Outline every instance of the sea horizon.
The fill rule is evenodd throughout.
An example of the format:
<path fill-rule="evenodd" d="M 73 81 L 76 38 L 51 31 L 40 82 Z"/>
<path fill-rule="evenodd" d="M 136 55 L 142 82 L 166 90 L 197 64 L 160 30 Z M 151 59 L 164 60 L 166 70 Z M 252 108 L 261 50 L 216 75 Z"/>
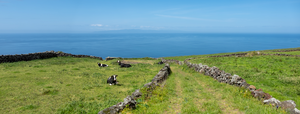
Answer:
<path fill-rule="evenodd" d="M 198 55 L 219 53 L 238 52 L 261 50 L 279 49 L 286 48 L 294 48 L 299 47 L 300 41 L 300 34 L 294 33 L 0 33 L 0 55 L 10 55 L 31 53 L 49 51 L 61 51 L 67 53 L 87 55 L 91 55 L 105 58 L 109 56 L 114 57 L 132 58 L 151 57 L 155 58 L 162 57 L 175 56 Z"/>

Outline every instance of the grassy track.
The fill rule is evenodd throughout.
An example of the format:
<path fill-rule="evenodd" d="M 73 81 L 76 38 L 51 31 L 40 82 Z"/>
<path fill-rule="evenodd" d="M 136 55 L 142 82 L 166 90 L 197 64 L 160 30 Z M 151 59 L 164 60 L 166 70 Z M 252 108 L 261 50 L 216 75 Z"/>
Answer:
<path fill-rule="evenodd" d="M 134 60 L 137 64 L 132 64 L 133 67 L 129 68 L 121 68 L 116 64 L 114 60 L 110 61 L 100 61 L 95 59 L 85 58 L 60 57 L 58 58 L 54 58 L 41 60 L 37 60 L 25 62 L 5 63 L 0 64 L 0 112 L 5 113 L 96 113 L 101 110 L 122 101 L 126 96 L 131 94 L 135 90 L 142 87 L 146 82 L 150 82 L 152 79 L 163 66 L 163 65 L 140 64 L 143 62 L 150 63 L 158 62 L 155 60 Z M 106 83 L 107 78 L 114 74 L 120 75 L 118 77 L 119 85 L 111 86 Z M 98 62 L 102 62 L 109 65 L 109 67 L 103 68 L 99 68 L 96 63 Z"/>
<path fill-rule="evenodd" d="M 245 113 L 249 114 L 268 113 L 284 113 L 286 112 L 280 109 L 276 110 L 276 109 L 270 106 L 262 104 L 262 102 L 255 99 L 251 97 L 250 92 L 243 89 L 226 84 L 220 83 L 216 81 L 210 77 L 195 72 L 185 66 L 178 66 L 174 64 L 171 65 L 172 73 L 167 81 L 163 89 L 162 88 L 158 88 L 151 98 L 145 100 L 145 98 L 138 99 L 139 103 L 137 109 L 133 110 L 126 110 L 121 113 L 148 113 L 152 114 L 163 113 L 173 114 L 176 113 L 202 113 L 204 114 L 211 113 L 242 114 Z"/>

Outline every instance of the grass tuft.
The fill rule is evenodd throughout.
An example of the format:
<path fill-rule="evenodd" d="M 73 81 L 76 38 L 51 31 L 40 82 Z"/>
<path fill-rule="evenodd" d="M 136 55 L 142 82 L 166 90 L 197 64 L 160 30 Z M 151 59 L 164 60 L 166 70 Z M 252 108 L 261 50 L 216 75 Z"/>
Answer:
<path fill-rule="evenodd" d="M 20 109 L 23 110 L 29 110 L 36 109 L 40 106 L 32 105 L 26 105 L 28 106 L 24 106 Z"/>

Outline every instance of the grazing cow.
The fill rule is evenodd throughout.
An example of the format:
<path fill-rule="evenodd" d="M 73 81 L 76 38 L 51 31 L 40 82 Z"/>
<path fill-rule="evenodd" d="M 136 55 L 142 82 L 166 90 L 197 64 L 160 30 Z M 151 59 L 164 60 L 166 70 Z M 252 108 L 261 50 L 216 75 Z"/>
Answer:
<path fill-rule="evenodd" d="M 156 64 L 165 64 L 161 61 Z"/>
<path fill-rule="evenodd" d="M 117 62 L 119 63 L 120 67 L 126 67 L 127 68 L 132 66 L 129 64 L 120 63 L 122 62 L 118 60 Z"/>
<path fill-rule="evenodd" d="M 99 67 L 108 67 L 108 65 L 99 63 L 97 63 Z"/>
<path fill-rule="evenodd" d="M 117 83 L 117 76 L 119 75 L 112 75 L 112 76 L 108 78 L 107 83 L 111 84 L 110 85 L 114 84 L 115 86 Z"/>

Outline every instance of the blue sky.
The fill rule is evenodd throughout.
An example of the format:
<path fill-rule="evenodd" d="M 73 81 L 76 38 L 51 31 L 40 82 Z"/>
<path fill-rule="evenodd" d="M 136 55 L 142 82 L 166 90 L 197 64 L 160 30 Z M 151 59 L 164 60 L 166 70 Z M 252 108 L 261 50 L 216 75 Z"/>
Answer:
<path fill-rule="evenodd" d="M 0 33 L 67 33 L 71 32 L 82 33 L 88 33 L 97 31 L 112 30 L 134 29 L 149 30 L 168 30 L 207 33 L 300 33 L 300 0 L 213 0 L 184 0 L 127 0 L 0 0 Z"/>

